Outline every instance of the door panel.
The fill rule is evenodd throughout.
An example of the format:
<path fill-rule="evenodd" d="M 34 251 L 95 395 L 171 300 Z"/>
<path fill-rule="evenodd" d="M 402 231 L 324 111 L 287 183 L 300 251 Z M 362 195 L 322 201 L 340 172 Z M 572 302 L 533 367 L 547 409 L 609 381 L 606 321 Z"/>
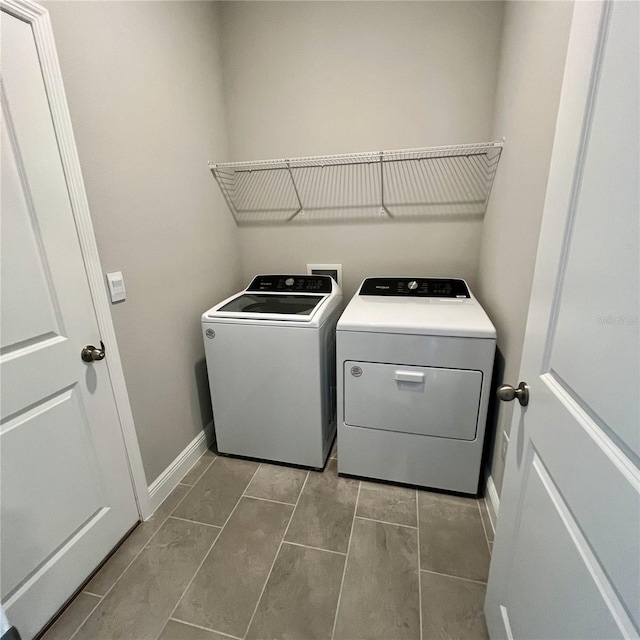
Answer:
<path fill-rule="evenodd" d="M 548 367 L 561 378 L 572 395 L 603 429 L 622 442 L 636 458 L 640 455 L 640 411 L 638 400 L 640 373 L 637 358 L 640 335 L 638 328 L 640 254 L 637 221 L 640 205 L 638 143 L 640 136 L 638 113 L 640 90 L 640 55 L 630 55 L 629 48 L 638 37 L 637 8 L 616 7 L 612 14 L 601 62 L 597 92 L 592 105 L 591 125 L 588 132 L 581 176 L 577 184 L 574 219 L 565 260 L 559 305 Z"/>
<path fill-rule="evenodd" d="M 1 327 L 2 355 L 17 349 L 60 334 L 61 330 L 51 294 L 50 280 L 46 267 L 42 262 L 42 251 L 38 244 L 35 220 L 27 201 L 28 193 L 24 179 L 24 172 L 20 172 L 15 138 L 7 106 L 3 100 L 2 117 L 5 125 L 2 129 L 3 206 L 2 213 L 3 252 L 1 257 L 2 271 L 2 283 L 1 298 L 2 308 Z"/>
<path fill-rule="evenodd" d="M 638 485 L 633 464 L 622 456 L 618 448 L 551 376 L 547 375 L 542 378 L 544 396 L 538 396 L 538 405 L 528 418 L 536 420 L 535 438 L 534 443 L 542 460 L 582 528 L 584 537 L 596 555 L 604 570 L 615 583 L 620 597 L 636 621 L 640 621 L 640 562 L 629 562 L 630 558 L 640 558 L 640 519 Z M 559 437 L 572 448 L 569 452 L 559 445 Z"/>
<path fill-rule="evenodd" d="M 8 541 L 22 540 L 20 545 L 3 545 L 0 559 L 2 564 L 2 599 L 5 600 L 55 552 L 61 541 L 66 541 L 98 512 L 105 503 L 105 492 L 94 470 L 96 466 L 96 455 L 92 445 L 86 415 L 76 388 L 67 389 L 37 405 L 4 424 L 2 441 L 3 477 L 12 478 L 2 493 L 3 506 L 2 539 Z"/>
<path fill-rule="evenodd" d="M 344 419 L 346 425 L 471 441 L 475 439 L 483 374 L 478 371 L 365 362 L 345 361 L 344 366 L 345 394 Z"/>
<path fill-rule="evenodd" d="M 640 629 L 640 551 L 639 386 L 640 338 L 638 315 L 640 284 L 639 251 L 640 224 L 638 191 L 640 127 L 638 92 L 640 48 L 640 4 L 628 2 L 592 2 L 575 4 L 519 379 L 530 385 L 530 404 L 515 409 L 485 607 L 491 638 L 599 638 L 638 637 Z"/>
<path fill-rule="evenodd" d="M 617 637 L 619 633 L 616 615 L 606 606 L 613 589 L 599 569 L 592 553 L 585 557 L 584 551 L 587 547 L 576 522 L 536 453 L 530 448 L 518 522 L 518 533 L 509 580 L 505 610 L 513 638 L 530 639 L 569 637 L 598 640 Z M 546 589 L 539 589 L 542 583 Z"/>
<path fill-rule="evenodd" d="M 31 24 L 7 13 L 2 7 L 2 154 L 1 233 L 2 303 L 0 367 L 2 372 L 0 438 L 2 500 L 0 504 L 1 572 L 0 589 L 4 609 L 25 640 L 33 638 L 98 565 L 139 518 L 120 423 L 106 362 L 84 363 L 79 355 L 85 344 L 99 344 L 100 336 L 54 127 Z"/>

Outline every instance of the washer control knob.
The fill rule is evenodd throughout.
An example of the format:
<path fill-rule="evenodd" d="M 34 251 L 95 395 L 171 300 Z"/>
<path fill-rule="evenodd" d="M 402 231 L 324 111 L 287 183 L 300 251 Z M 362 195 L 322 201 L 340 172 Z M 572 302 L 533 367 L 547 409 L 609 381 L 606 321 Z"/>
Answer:
<path fill-rule="evenodd" d="M 287 278 L 285 281 L 285 285 L 289 287 L 293 286 L 295 282 L 294 278 Z"/>
<path fill-rule="evenodd" d="M 415 280 L 409 282 L 408 285 L 409 290 L 414 290 L 418 288 L 418 284 Z"/>

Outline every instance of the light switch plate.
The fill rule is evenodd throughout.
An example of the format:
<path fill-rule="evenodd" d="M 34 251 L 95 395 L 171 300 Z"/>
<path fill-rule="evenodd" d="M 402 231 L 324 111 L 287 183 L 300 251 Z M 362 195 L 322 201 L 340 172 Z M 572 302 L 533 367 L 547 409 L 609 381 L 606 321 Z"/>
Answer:
<path fill-rule="evenodd" d="M 106 274 L 111 300 L 112 303 L 119 302 L 126 299 L 126 290 L 124 282 L 123 275 L 121 271 L 111 272 Z"/>
<path fill-rule="evenodd" d="M 329 275 L 334 278 L 338 285 L 342 288 L 342 264 L 307 264 L 307 273 L 311 275 Z"/>

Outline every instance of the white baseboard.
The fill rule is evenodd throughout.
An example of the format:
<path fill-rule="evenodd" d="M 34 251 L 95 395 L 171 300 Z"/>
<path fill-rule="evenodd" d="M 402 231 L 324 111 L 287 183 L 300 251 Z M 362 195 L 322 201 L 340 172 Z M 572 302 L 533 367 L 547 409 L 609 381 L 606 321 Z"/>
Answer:
<path fill-rule="evenodd" d="M 213 442 L 213 422 L 209 422 L 204 428 L 203 431 L 190 442 L 187 446 L 148 488 L 149 494 L 149 500 L 152 514 L 177 485 L 208 447 L 208 443 Z"/>
<path fill-rule="evenodd" d="M 486 480 L 485 499 L 487 506 L 487 510 L 493 531 L 495 532 L 500 500 L 495 484 L 491 476 L 489 475 Z"/>

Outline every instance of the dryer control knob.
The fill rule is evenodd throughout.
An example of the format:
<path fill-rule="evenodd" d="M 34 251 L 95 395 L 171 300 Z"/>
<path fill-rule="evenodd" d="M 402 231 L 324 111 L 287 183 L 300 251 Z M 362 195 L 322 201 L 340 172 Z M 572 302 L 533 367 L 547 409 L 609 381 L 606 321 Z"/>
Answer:
<path fill-rule="evenodd" d="M 415 281 L 411 281 L 408 283 L 408 287 L 410 290 L 414 290 L 418 288 L 418 283 Z"/>
<path fill-rule="evenodd" d="M 285 281 L 285 285 L 290 287 L 294 285 L 295 281 L 293 278 L 287 278 Z"/>

